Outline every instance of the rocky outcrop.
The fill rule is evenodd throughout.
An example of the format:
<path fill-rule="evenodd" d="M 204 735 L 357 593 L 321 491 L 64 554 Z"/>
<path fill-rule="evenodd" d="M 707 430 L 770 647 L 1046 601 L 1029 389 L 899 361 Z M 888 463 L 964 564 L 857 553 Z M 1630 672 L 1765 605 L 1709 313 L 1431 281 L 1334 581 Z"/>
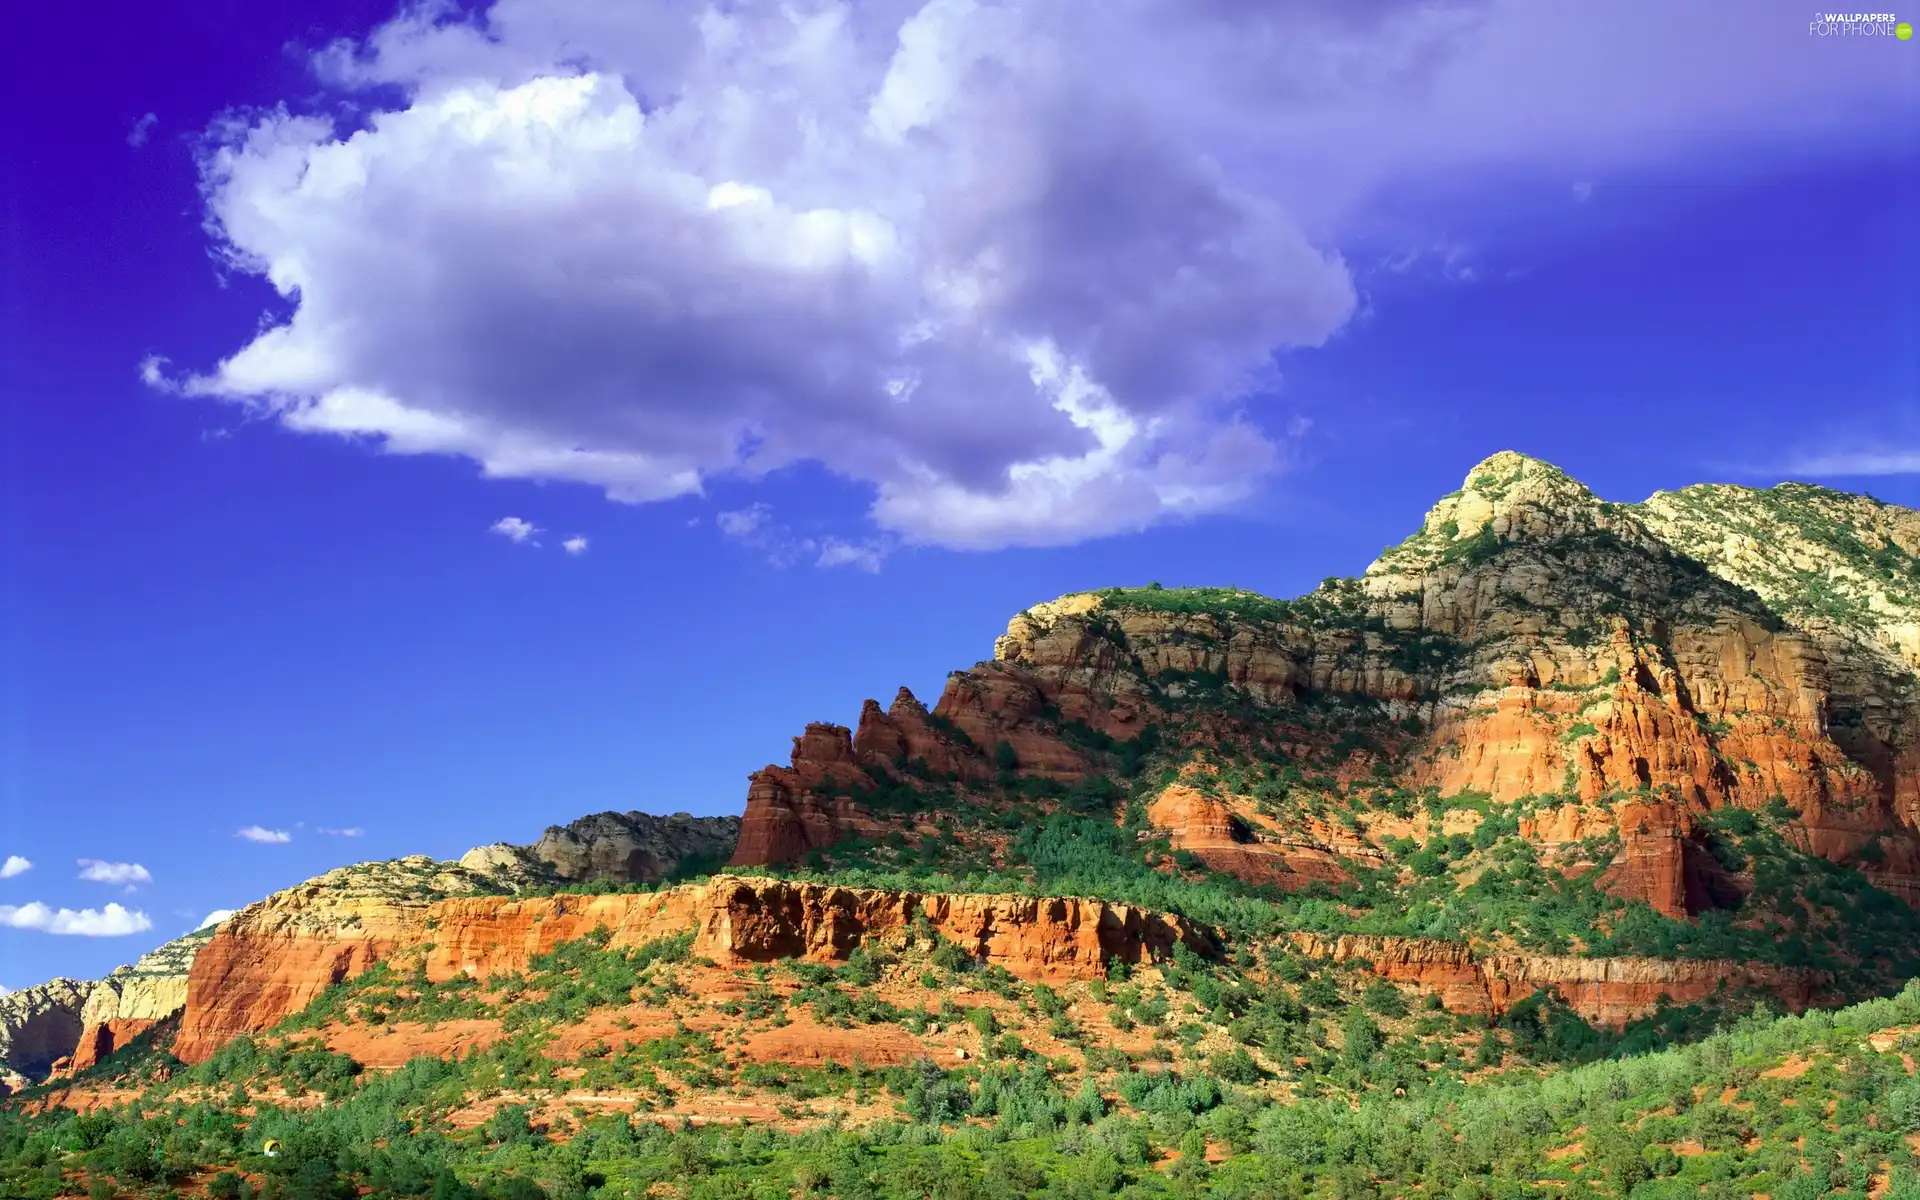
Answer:
<path fill-rule="evenodd" d="M 550 826 L 531 847 L 499 843 L 472 849 L 458 861 L 462 867 L 496 879 L 512 890 L 545 883 L 602 881 L 658 883 L 684 868 L 725 862 L 732 854 L 741 832 L 738 816 L 695 817 L 683 812 L 659 817 L 637 811 L 625 813 L 605 812 L 584 817 L 564 826 Z"/>
<path fill-rule="evenodd" d="M 80 1012 L 82 1027 L 70 1053 L 52 1066 L 54 1075 L 66 1075 L 86 1070 L 181 1011 L 186 1000 L 189 975 L 194 958 L 214 935 L 214 928 L 206 928 L 169 942 L 128 966 L 121 967 L 93 985 Z"/>
<path fill-rule="evenodd" d="M 855 792 L 873 782 L 859 767 L 850 731 L 845 726 L 812 722 L 801 737 L 795 737 L 789 767 L 769 766 L 750 776 L 747 801 L 738 841 L 729 865 L 760 865 L 798 860 L 810 850 L 831 845 L 846 838 L 877 832 L 881 826 L 854 799 Z"/>
<path fill-rule="evenodd" d="M 1378 852 L 1351 837 L 1339 839 L 1326 829 L 1301 828 L 1286 836 L 1273 832 L 1261 818 L 1237 810 L 1227 801 L 1207 796 L 1191 786 L 1173 785 L 1164 789 L 1148 806 L 1147 815 L 1150 824 L 1166 832 L 1173 848 L 1193 854 L 1209 867 L 1249 881 L 1295 890 L 1316 882 L 1339 884 L 1352 878 L 1343 864 L 1346 857 L 1379 859 Z"/>
<path fill-rule="evenodd" d="M 617 948 L 692 932 L 695 953 L 722 965 L 748 965 L 792 957 L 832 963 L 873 939 L 896 942 L 930 933 L 957 943 L 975 956 L 1027 979 L 1087 978 L 1100 973 L 1111 958 L 1137 963 L 1165 957 L 1181 942 L 1209 955 L 1219 946 L 1212 932 L 1179 918 L 1087 899 L 905 893 L 727 876 L 652 893 L 532 898 L 472 894 L 436 897 L 406 883 L 438 873 L 429 859 L 369 865 L 386 867 L 377 886 L 361 886 L 337 872 L 249 907 L 220 929 L 195 959 L 174 1053 L 188 1062 L 202 1061 L 233 1036 L 265 1030 L 303 1007 L 331 985 L 395 956 L 420 962 L 431 980 L 466 974 L 484 978 L 525 969 L 532 957 L 602 928 Z"/>
<path fill-rule="evenodd" d="M 1292 946 L 1301 953 L 1337 963 L 1365 963 L 1377 976 L 1439 996 L 1448 1011 L 1497 1016 L 1539 991 L 1549 991 L 1590 1022 L 1617 1027 L 1655 1012 L 1662 1004 L 1687 1005 L 1747 991 L 1764 991 L 1795 1012 L 1817 1002 L 1831 978 L 1814 970 L 1720 960 L 1676 960 L 1626 957 L 1598 958 L 1512 954 L 1479 955 L 1464 944 L 1434 940 L 1364 935 L 1327 936 L 1302 933 L 1291 936 Z"/>
<path fill-rule="evenodd" d="M 72 1053 L 84 1026 L 82 1012 L 97 983 L 58 978 L 0 996 L 0 1067 L 33 1082 L 44 1078 L 57 1061 Z"/>

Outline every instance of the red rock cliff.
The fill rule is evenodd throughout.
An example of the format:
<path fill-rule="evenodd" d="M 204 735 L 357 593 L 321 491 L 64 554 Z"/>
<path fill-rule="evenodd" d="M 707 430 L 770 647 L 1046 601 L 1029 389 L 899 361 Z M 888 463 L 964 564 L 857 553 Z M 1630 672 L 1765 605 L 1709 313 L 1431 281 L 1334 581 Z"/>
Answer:
<path fill-rule="evenodd" d="M 1542 989 L 1552 993 L 1587 1020 L 1617 1028 L 1655 1011 L 1664 999 L 1680 1006 L 1707 1000 L 1724 991 L 1755 990 L 1768 992 L 1794 1012 L 1813 1004 L 1829 981 L 1820 971 L 1719 960 L 1675 960 L 1625 957 L 1597 958 L 1510 954 L 1479 955 L 1463 944 L 1422 939 L 1357 935 L 1333 937 L 1297 933 L 1291 940 L 1301 953 L 1335 962 L 1365 961 L 1379 977 L 1438 995 L 1449 1011 L 1497 1016 Z"/>
<path fill-rule="evenodd" d="M 200 1062 L 237 1034 L 260 1032 L 303 1008 L 329 986 L 395 955 L 420 955 L 431 980 L 465 974 L 486 977 L 524 969 L 532 957 L 602 927 L 610 932 L 613 946 L 631 946 L 692 931 L 695 953 L 725 965 L 746 965 L 790 957 L 829 962 L 843 959 L 869 938 L 897 938 L 922 917 L 937 933 L 979 957 L 1027 979 L 1085 978 L 1100 974 L 1110 958 L 1137 963 L 1166 956 L 1182 941 L 1207 954 L 1218 949 L 1213 934 L 1182 919 L 1094 900 L 993 895 L 925 895 L 720 876 L 708 882 L 656 893 L 519 899 L 497 896 L 458 896 L 432 900 L 388 886 L 347 894 L 339 879 L 291 890 L 242 911 L 195 958 L 174 1053 L 187 1062 Z"/>
<path fill-rule="evenodd" d="M 1594 811 L 1612 806 L 1620 849 L 1606 886 L 1676 917 L 1727 901 L 1731 893 L 1705 856 L 1700 817 L 1726 805 L 1760 810 L 1779 800 L 1797 811 L 1790 835 L 1811 852 L 1858 867 L 1883 888 L 1920 900 L 1920 700 L 1910 682 L 1920 658 L 1920 585 L 1883 565 L 1920 550 L 1920 514 L 1813 488 L 1787 495 L 1721 488 L 1658 496 L 1643 506 L 1609 504 L 1547 464 L 1504 452 L 1475 467 L 1461 490 L 1437 503 L 1416 533 L 1353 580 L 1333 580 L 1300 602 L 1174 607 L 1143 593 L 1075 594 L 1016 615 L 989 662 L 951 677 L 934 715 L 972 743 L 957 743 L 925 720 L 867 707 L 858 738 L 795 754 L 794 766 L 755 775 L 736 864 L 776 863 L 885 822 L 828 793 L 855 770 L 917 755 L 967 779 L 980 779 L 998 742 L 1013 748 L 1019 769 L 1066 779 L 1087 765 L 1062 724 L 1076 721 L 1120 740 L 1209 704 L 1195 680 L 1215 680 L 1228 696 L 1282 713 L 1310 694 L 1367 698 L 1420 732 L 1381 764 L 1402 787 L 1487 793 L 1496 803 L 1543 796 Z M 1310 830 L 1245 830 L 1169 815 L 1190 850 L 1223 869 L 1263 882 L 1299 880 L 1298 863 L 1276 849 L 1315 841 Z M 1797 579 L 1824 577 L 1840 597 L 1809 608 Z M 1749 526 L 1769 528 L 1783 555 L 1735 544 Z M 1819 541 L 1817 520 L 1853 529 L 1850 539 Z"/>

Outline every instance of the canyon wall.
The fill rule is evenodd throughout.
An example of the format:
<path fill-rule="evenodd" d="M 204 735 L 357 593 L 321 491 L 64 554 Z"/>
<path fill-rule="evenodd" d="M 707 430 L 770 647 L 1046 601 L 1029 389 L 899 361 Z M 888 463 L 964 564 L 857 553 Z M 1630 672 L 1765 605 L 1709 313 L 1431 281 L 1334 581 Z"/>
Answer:
<path fill-rule="evenodd" d="M 81 1027 L 69 1053 L 53 1065 L 53 1074 L 68 1075 L 85 1070 L 182 1010 L 186 1000 L 190 970 L 196 955 L 215 934 L 209 927 L 168 943 L 92 984 L 80 1012 Z"/>

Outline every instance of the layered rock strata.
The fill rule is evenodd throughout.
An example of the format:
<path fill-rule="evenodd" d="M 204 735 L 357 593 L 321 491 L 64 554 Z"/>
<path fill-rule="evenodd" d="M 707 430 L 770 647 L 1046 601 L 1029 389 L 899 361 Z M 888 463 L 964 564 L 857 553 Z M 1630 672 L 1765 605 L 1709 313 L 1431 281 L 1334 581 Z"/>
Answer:
<path fill-rule="evenodd" d="M 1606 809 L 1620 848 L 1605 885 L 1677 918 L 1733 899 L 1738 888 L 1715 875 L 1700 819 L 1719 807 L 1793 809 L 1788 835 L 1808 851 L 1859 869 L 1882 888 L 1920 900 L 1920 560 L 1920 514 L 1812 487 L 1687 489 L 1632 506 L 1606 502 L 1549 465 L 1506 451 L 1487 460 L 1357 580 L 1334 580 L 1292 603 L 1223 590 L 1206 604 L 1163 603 L 1149 590 L 1075 594 L 1016 615 L 988 662 L 952 676 L 931 714 L 903 695 L 885 714 L 869 701 L 858 732 L 815 724 L 796 742 L 792 765 L 754 775 L 735 864 L 782 863 L 846 837 L 882 834 L 891 826 L 857 802 L 863 767 L 897 775 L 916 757 L 964 781 L 993 776 L 996 754 L 1010 753 L 1017 770 L 1068 779 L 1090 765 L 1072 726 L 1124 743 L 1156 724 L 1232 703 L 1279 719 L 1316 697 L 1356 701 L 1419 732 L 1373 753 L 1374 776 L 1402 787 L 1483 793 L 1498 805 L 1541 796 L 1594 813 Z M 1198 810 L 1161 815 L 1189 850 L 1219 868 L 1258 882 L 1292 883 L 1339 868 L 1315 864 L 1311 831 L 1261 829 Z"/>
<path fill-rule="evenodd" d="M 1464 944 L 1434 940 L 1362 935 L 1327 936 L 1303 933 L 1292 935 L 1292 945 L 1301 953 L 1336 963 L 1365 963 L 1379 977 L 1439 996 L 1448 1011 L 1497 1016 L 1539 991 L 1549 991 L 1588 1021 L 1617 1028 L 1656 1011 L 1663 1004 L 1688 1005 L 1744 991 L 1764 991 L 1795 1012 L 1818 1001 L 1831 978 L 1813 970 L 1721 960 L 1676 960 L 1628 957 L 1598 958 L 1513 954 L 1478 954 Z"/>
<path fill-rule="evenodd" d="M 70 1053 L 53 1065 L 54 1074 L 73 1074 L 87 1069 L 181 1011 L 186 1001 L 189 974 L 195 957 L 215 933 L 213 929 L 204 929 L 167 943 L 128 966 L 120 967 L 92 986 L 80 1013 L 81 1028 Z"/>
<path fill-rule="evenodd" d="M 234 1036 L 261 1031 L 303 1008 L 325 989 L 394 956 L 417 958 L 431 980 L 466 974 L 482 978 L 525 969 L 531 958 L 601 928 L 618 948 L 692 932 L 694 953 L 723 965 L 746 965 L 793 957 L 832 963 L 872 940 L 896 941 L 925 931 L 954 942 L 981 960 L 1033 980 L 1093 977 L 1112 959 L 1138 963 L 1167 956 L 1179 942 L 1211 955 L 1219 945 L 1210 931 L 1179 918 L 1087 899 L 978 895 L 926 895 L 725 876 L 656 893 L 526 898 L 492 895 L 432 896 L 426 890 L 395 887 L 406 873 L 428 876 L 441 865 L 418 859 L 385 865 L 381 886 L 353 888 L 350 880 L 324 878 L 244 909 L 196 956 L 174 1054 L 189 1062 L 201 1061 Z"/>
<path fill-rule="evenodd" d="M 72 1053 L 84 1027 L 82 1012 L 97 983 L 58 978 L 0 996 L 0 1067 L 30 1082 L 44 1078 L 56 1062 Z"/>

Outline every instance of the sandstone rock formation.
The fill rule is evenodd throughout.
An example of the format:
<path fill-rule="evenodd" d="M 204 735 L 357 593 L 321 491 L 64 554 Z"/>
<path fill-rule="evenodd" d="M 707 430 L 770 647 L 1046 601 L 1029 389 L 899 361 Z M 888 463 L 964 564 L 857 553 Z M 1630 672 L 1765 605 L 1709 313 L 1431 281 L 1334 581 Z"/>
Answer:
<path fill-rule="evenodd" d="M 82 1010 L 97 983 L 57 978 L 41 984 L 17 990 L 0 997 L 0 1067 L 34 1082 L 46 1077 L 55 1062 L 71 1053 L 83 1029 Z"/>
<path fill-rule="evenodd" d="M 994 773 L 993 750 L 1006 742 L 1020 773 L 1070 780 L 1090 764 L 1074 727 L 1123 743 L 1169 719 L 1230 709 L 1285 713 L 1327 698 L 1361 702 L 1420 731 L 1373 758 L 1398 786 L 1484 794 L 1500 805 L 1534 797 L 1599 813 L 1621 841 L 1608 887 L 1681 917 L 1738 896 L 1705 856 L 1699 817 L 1721 807 L 1793 809 L 1792 837 L 1810 852 L 1859 868 L 1881 887 L 1920 900 L 1920 564 L 1920 514 L 1820 489 L 1688 489 L 1635 506 L 1605 502 L 1552 466 L 1506 451 L 1487 460 L 1357 580 L 1333 580 L 1296 602 L 1220 590 L 1204 605 L 1163 602 L 1149 589 L 1070 595 L 1015 616 L 989 662 L 953 675 L 932 714 L 868 704 L 855 739 L 841 726 L 810 725 L 789 768 L 767 768 L 752 779 L 736 865 L 785 862 L 847 836 L 884 834 L 889 819 L 860 804 L 860 788 L 917 756 L 964 782 Z M 1178 844 L 1221 868 L 1260 882 L 1298 881 L 1299 863 L 1276 851 L 1290 835 L 1311 847 L 1308 830 L 1264 830 L 1209 809 L 1161 811 Z"/>
<path fill-rule="evenodd" d="M 583 817 L 563 826 L 550 826 L 536 843 L 528 847 L 499 843 L 472 849 L 458 861 L 463 867 L 498 880 L 514 891 L 536 883 L 603 881 L 658 883 L 684 866 L 722 863 L 732 855 L 741 831 L 738 816 L 694 817 L 686 813 L 658 816 L 635 811 L 626 813 L 604 812 Z"/>
<path fill-rule="evenodd" d="M 215 934 L 213 928 L 196 931 L 161 946 L 130 965 L 121 967 L 93 984 L 80 1013 L 81 1028 L 69 1054 L 54 1064 L 54 1074 L 76 1073 L 90 1067 L 183 1009 L 186 998 L 189 974 L 195 956 Z"/>
<path fill-rule="evenodd" d="M 304 1007 L 324 989 L 392 956 L 416 956 L 432 980 L 464 974 L 485 977 L 522 970 L 532 957 L 604 927 L 613 946 L 631 946 L 692 931 L 695 953 L 723 965 L 746 965 L 790 957 L 826 962 L 841 960 L 869 939 L 904 939 L 922 927 L 1028 979 L 1091 977 L 1114 958 L 1137 963 L 1167 956 L 1181 942 L 1206 955 L 1218 952 L 1214 934 L 1183 919 L 1093 900 L 985 895 L 924 895 L 726 876 L 653 893 L 532 898 L 446 893 L 466 872 L 419 858 L 339 870 L 248 907 L 221 928 L 195 959 L 174 1054 L 198 1062 L 236 1035 L 263 1030 Z"/>
<path fill-rule="evenodd" d="M 1295 950 L 1336 963 L 1365 962 L 1377 976 L 1439 996 L 1448 1011 L 1498 1016 L 1540 990 L 1551 992 L 1588 1021 L 1617 1028 L 1657 1010 L 1664 1001 L 1683 1006 L 1742 990 L 1765 991 L 1791 1010 L 1798 1011 L 1816 1002 L 1831 978 L 1818 971 L 1780 966 L 1705 959 L 1597 958 L 1511 954 L 1478 954 L 1463 944 L 1422 939 L 1360 935 L 1332 937 L 1303 933 L 1291 936 Z"/>
<path fill-rule="evenodd" d="M 1204 795 L 1190 786 L 1170 785 L 1147 806 L 1149 823 L 1169 833 L 1172 847 L 1194 854 L 1210 867 L 1252 882 L 1271 884 L 1291 891 L 1314 882 L 1339 883 L 1351 878 L 1342 861 L 1347 857 L 1379 861 L 1379 851 L 1350 835 L 1344 837 L 1324 824 L 1279 832 L 1255 813 L 1236 809 L 1230 802 Z"/>

